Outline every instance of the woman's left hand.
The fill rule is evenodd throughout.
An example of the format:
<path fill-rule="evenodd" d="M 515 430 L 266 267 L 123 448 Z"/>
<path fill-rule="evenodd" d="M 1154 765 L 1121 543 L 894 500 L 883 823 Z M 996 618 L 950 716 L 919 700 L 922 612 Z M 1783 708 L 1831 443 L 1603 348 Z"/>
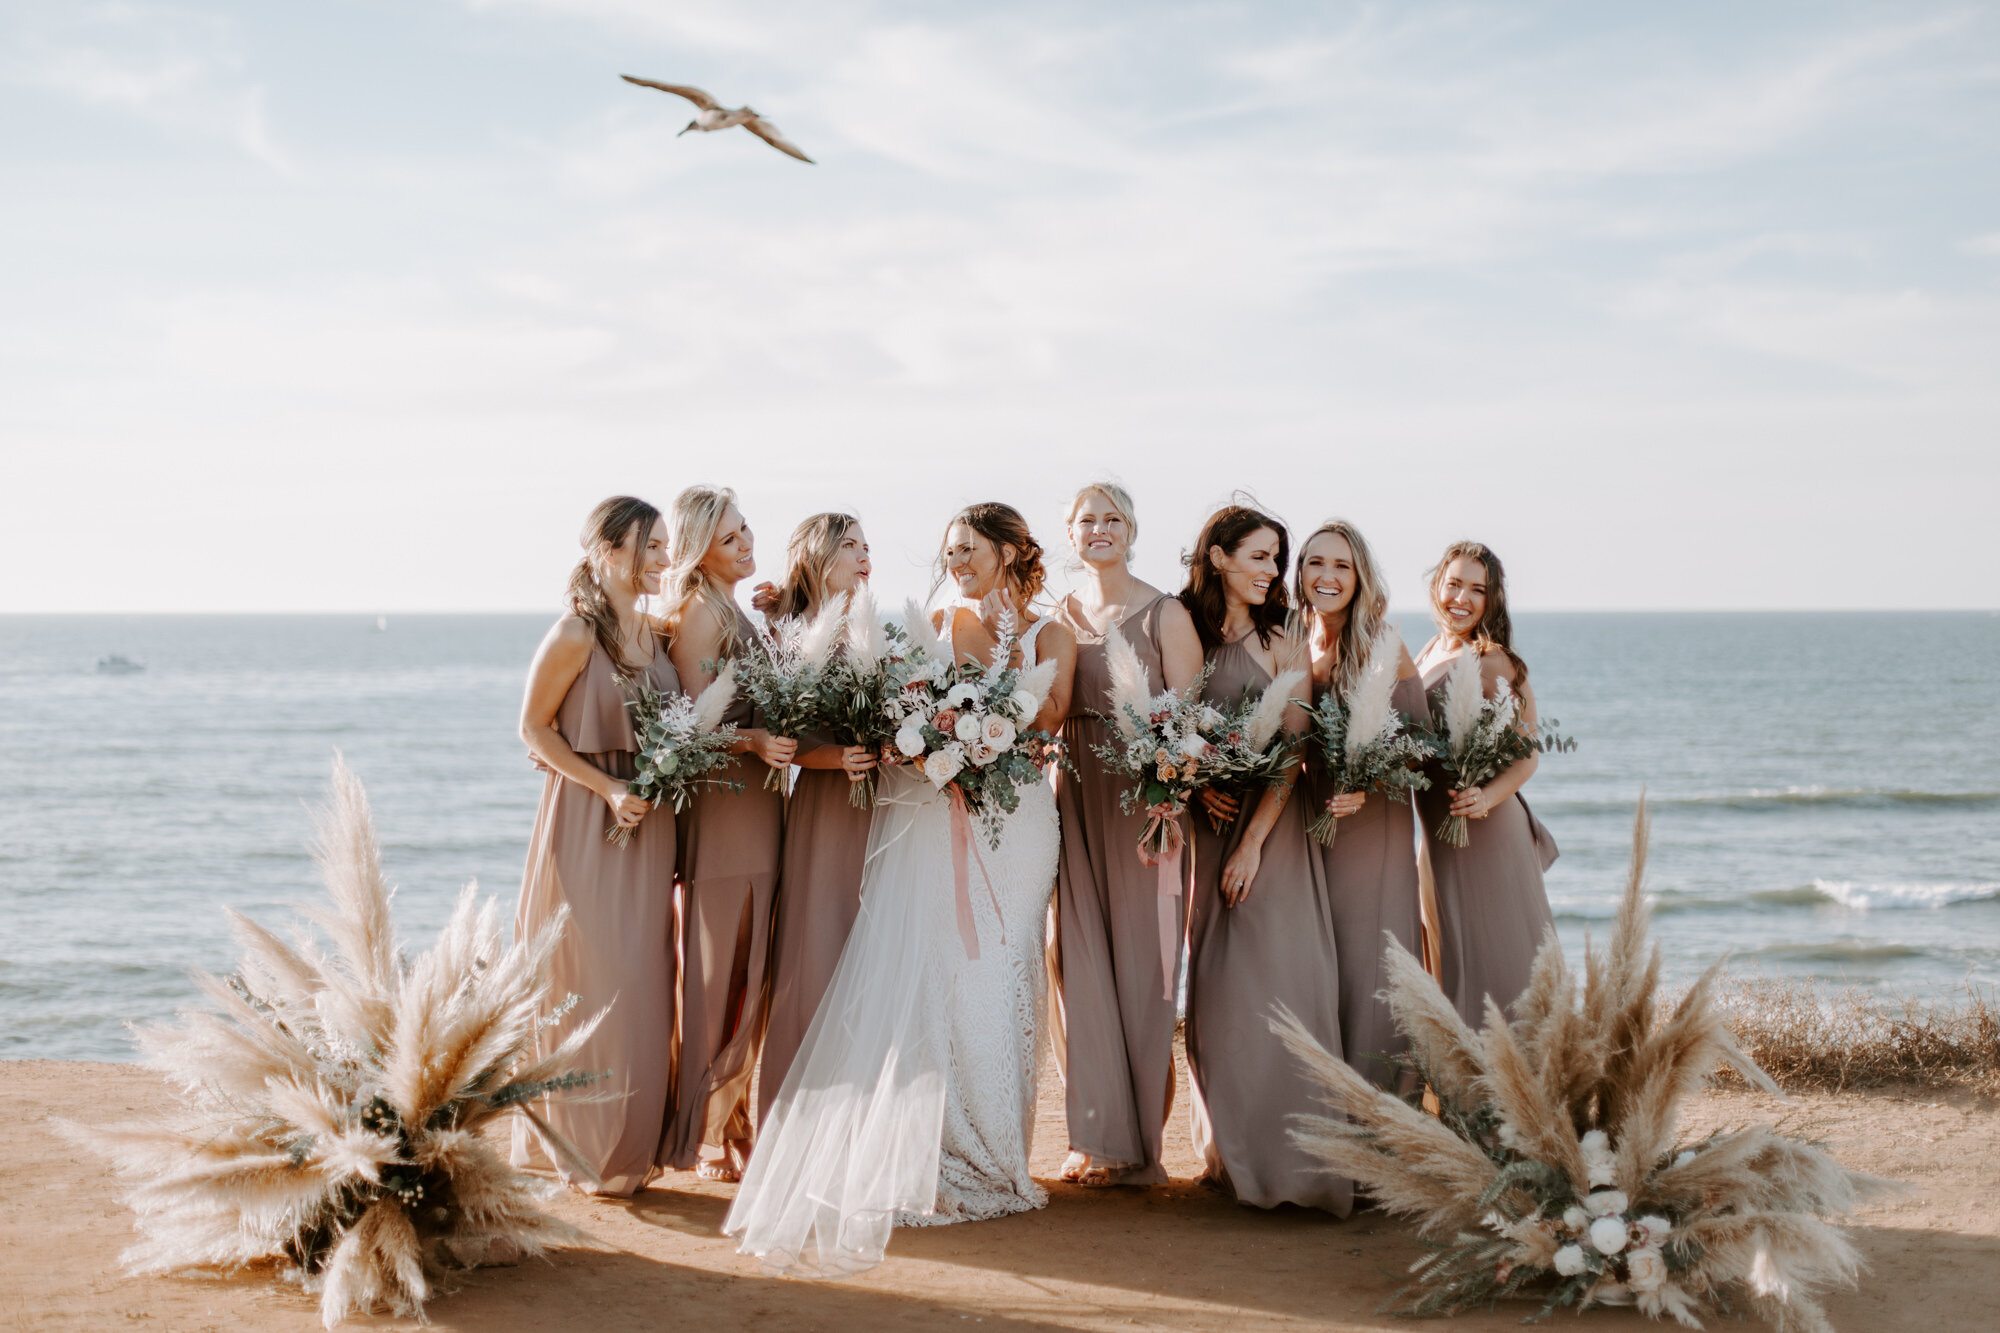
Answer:
<path fill-rule="evenodd" d="M 877 761 L 868 746 L 844 746 L 841 757 L 841 767 L 846 773 L 850 781 L 860 781 L 877 766 Z"/>
<path fill-rule="evenodd" d="M 1358 813 L 1364 807 L 1367 797 L 1366 792 L 1347 792 L 1331 797 L 1327 803 L 1327 809 L 1336 819 L 1348 817 Z"/>
<path fill-rule="evenodd" d="M 1261 865 L 1261 847 L 1250 846 L 1247 842 L 1238 846 L 1225 863 L 1222 871 L 1220 887 L 1226 905 L 1233 908 L 1246 898 Z"/>
<path fill-rule="evenodd" d="M 1484 788 L 1475 786 L 1453 792 L 1449 813 L 1455 816 L 1461 816 L 1471 819 L 1482 819 L 1488 816 L 1498 803 L 1487 792 Z"/>

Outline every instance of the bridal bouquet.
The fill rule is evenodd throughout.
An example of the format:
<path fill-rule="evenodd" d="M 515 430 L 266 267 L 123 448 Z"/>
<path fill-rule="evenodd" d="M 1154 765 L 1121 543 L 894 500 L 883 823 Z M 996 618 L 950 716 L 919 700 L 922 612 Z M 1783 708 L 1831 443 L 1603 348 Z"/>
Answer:
<path fill-rule="evenodd" d="M 868 586 L 864 583 L 848 596 L 835 645 L 836 651 L 818 677 L 812 712 L 812 729 L 829 737 L 834 744 L 866 746 L 877 751 L 889 746 L 901 722 L 888 714 L 884 700 L 898 688 L 892 681 L 891 634 L 877 613 Z M 874 782 L 872 773 L 850 783 L 849 801 L 861 809 L 874 804 Z"/>
<path fill-rule="evenodd" d="M 741 688 L 755 704 L 763 726 L 776 735 L 797 738 L 812 727 L 817 713 L 820 687 L 842 627 L 842 608 L 838 601 L 832 599 L 811 619 L 789 617 L 763 629 L 739 660 Z M 781 790 L 787 788 L 789 769 L 769 768 L 765 780 L 766 789 Z"/>
<path fill-rule="evenodd" d="M 1213 729 L 1203 728 L 1210 745 L 1200 760 L 1206 776 L 1204 785 L 1241 794 L 1279 783 L 1288 783 L 1288 774 L 1297 757 L 1297 740 L 1281 732 L 1284 715 L 1294 695 L 1307 680 L 1305 671 L 1293 670 L 1280 673 L 1255 700 L 1247 697 Z M 1220 826 L 1211 814 L 1211 823 Z"/>
<path fill-rule="evenodd" d="M 710 785 L 740 792 L 741 783 L 709 775 L 732 762 L 730 748 L 736 737 L 736 726 L 721 721 L 734 699 L 737 687 L 733 664 L 725 663 L 721 672 L 696 699 L 678 692 L 667 694 L 644 685 L 639 688 L 638 697 L 628 703 L 639 742 L 635 775 L 627 782 L 630 793 L 657 804 L 670 801 L 674 812 L 680 812 L 700 787 Z M 615 826 L 607 831 L 607 840 L 621 846 L 630 843 L 634 828 Z"/>
<path fill-rule="evenodd" d="M 1049 660 L 1027 671 L 1008 665 L 1017 640 L 1010 622 L 1003 627 L 992 666 L 956 663 L 930 629 L 928 617 L 913 603 L 896 638 L 900 654 L 892 658 L 884 684 L 883 715 L 893 726 L 893 749 L 903 760 L 916 764 L 936 790 L 951 790 L 954 802 L 985 825 L 990 845 L 997 846 L 1002 833 L 1002 816 L 1018 808 L 1021 789 L 1042 780 L 1050 738 L 1044 733 L 1027 731 L 1054 679 L 1055 663 Z"/>
<path fill-rule="evenodd" d="M 1353 792 L 1375 792 L 1407 800 L 1407 792 L 1427 789 L 1430 780 L 1416 767 L 1432 755 L 1432 748 L 1418 735 L 1407 729 L 1405 719 L 1391 706 L 1400 656 L 1397 632 L 1387 628 L 1374 640 L 1362 671 L 1346 692 L 1330 688 L 1313 711 L 1313 726 L 1327 774 L 1330 797 Z M 1308 828 L 1321 844 L 1332 845 L 1339 825 L 1329 802 Z"/>
<path fill-rule="evenodd" d="M 1520 760 L 1536 753 L 1574 751 L 1576 741 L 1555 734 L 1553 719 L 1544 725 L 1538 738 L 1521 729 L 1520 698 L 1503 679 L 1493 699 L 1484 698 L 1478 654 L 1467 651 L 1454 660 L 1444 685 L 1443 730 L 1434 737 L 1432 746 L 1456 791 L 1487 783 Z M 1435 830 L 1440 840 L 1454 847 L 1467 846 L 1468 819 L 1461 815 L 1448 815 Z"/>

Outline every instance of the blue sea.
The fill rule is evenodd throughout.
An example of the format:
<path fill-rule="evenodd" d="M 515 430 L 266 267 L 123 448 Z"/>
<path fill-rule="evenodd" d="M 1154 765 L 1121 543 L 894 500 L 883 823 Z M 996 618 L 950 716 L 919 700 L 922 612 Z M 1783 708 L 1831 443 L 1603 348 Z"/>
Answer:
<path fill-rule="evenodd" d="M 0 621 L 0 1057 L 130 1059 L 125 1023 L 162 1018 L 192 998 L 188 969 L 231 966 L 224 905 L 279 924 L 318 892 L 305 841 L 336 749 L 369 785 L 406 943 L 421 946 L 465 880 L 512 901 L 540 786 L 515 732 L 524 669 L 549 618 L 534 616 L 11 617 Z M 1547 758 L 1525 793 L 1563 848 L 1547 884 L 1567 948 L 1606 930 L 1624 879 L 1634 805 L 1645 790 L 1655 817 L 1650 881 L 1670 975 L 1683 980 L 1727 952 L 1738 970 L 1816 976 L 1904 995 L 2000 982 L 2000 613 L 1744 614 L 1522 614 L 1518 636 L 1543 712 L 1580 740 L 1576 752 Z M 97 670 L 114 653 L 145 666 L 124 675 Z M 1415 647 L 1425 627 L 1412 616 L 1402 622 Z"/>

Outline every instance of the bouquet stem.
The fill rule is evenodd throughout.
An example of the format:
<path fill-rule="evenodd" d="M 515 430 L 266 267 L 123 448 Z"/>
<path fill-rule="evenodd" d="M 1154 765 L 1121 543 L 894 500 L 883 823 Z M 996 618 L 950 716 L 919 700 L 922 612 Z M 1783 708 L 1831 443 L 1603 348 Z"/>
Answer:
<path fill-rule="evenodd" d="M 1338 826 L 1338 818 L 1333 814 L 1330 801 L 1308 827 L 1309 834 L 1322 846 L 1330 846 L 1334 844 Z"/>
<path fill-rule="evenodd" d="M 1468 840 L 1468 821 L 1466 816 L 1458 815 L 1449 815 L 1436 828 L 1436 835 L 1441 842 L 1456 848 L 1466 847 Z"/>
<path fill-rule="evenodd" d="M 875 787 L 873 774 L 865 774 L 850 781 L 848 794 L 851 807 L 862 809 L 871 809 L 875 801 Z"/>

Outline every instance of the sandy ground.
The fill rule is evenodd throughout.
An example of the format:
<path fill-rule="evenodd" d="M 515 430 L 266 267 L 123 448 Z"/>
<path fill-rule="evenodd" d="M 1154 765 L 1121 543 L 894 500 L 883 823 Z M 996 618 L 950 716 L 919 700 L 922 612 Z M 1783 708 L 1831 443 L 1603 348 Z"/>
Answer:
<path fill-rule="evenodd" d="M 1409 1328 L 1408 1322 L 1375 1312 L 1421 1249 L 1406 1227 L 1367 1211 L 1343 1223 L 1307 1210 L 1247 1210 L 1184 1180 L 1153 1190 L 1092 1191 L 1054 1183 L 1049 1209 L 996 1222 L 898 1232 L 884 1266 L 849 1283 L 813 1284 L 765 1278 L 717 1234 L 732 1189 L 679 1175 L 621 1205 L 566 1195 L 554 1207 L 599 1242 L 541 1263 L 478 1272 L 429 1308 L 434 1328 L 585 1333 L 664 1328 L 882 1329 L 971 1327 L 1073 1329 Z M 0 1152 L 0 1329 L 306 1330 L 318 1327 L 312 1301 L 269 1277 L 125 1279 L 115 1259 L 132 1232 L 105 1168 L 46 1129 L 51 1114 L 95 1123 L 130 1117 L 158 1099 L 157 1077 L 135 1066 L 31 1061 L 0 1063 L 0 1121 L 10 1128 Z M 1831 1309 L 1841 1333 L 1947 1333 L 2000 1327 L 2000 1104 L 1976 1094 L 1854 1094 L 1790 1100 L 1716 1092 L 1693 1109 L 1694 1129 L 1788 1118 L 1793 1131 L 1825 1142 L 1848 1166 L 1909 1181 L 1911 1190 L 1860 1216 L 1856 1238 L 1874 1273 L 1870 1288 L 1836 1297 Z M 1060 1090 L 1050 1078 L 1043 1087 L 1035 1173 L 1052 1180 L 1064 1149 Z M 1458 1329 L 1512 1330 L 1532 1307 L 1517 1304 L 1454 1321 Z M 1196 1171 L 1183 1117 L 1175 1115 L 1168 1160 L 1177 1178 Z M 1601 1329 L 1659 1328 L 1628 1311 L 1594 1311 L 1585 1318 Z M 414 1321 L 382 1319 L 354 1326 L 417 1327 Z"/>

